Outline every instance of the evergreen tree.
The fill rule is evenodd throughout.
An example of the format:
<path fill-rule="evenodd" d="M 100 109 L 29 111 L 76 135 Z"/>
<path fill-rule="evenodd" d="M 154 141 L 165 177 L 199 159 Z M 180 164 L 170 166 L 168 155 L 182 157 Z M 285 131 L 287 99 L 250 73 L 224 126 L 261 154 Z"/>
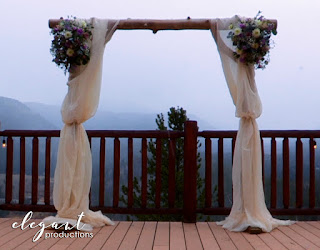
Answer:
<path fill-rule="evenodd" d="M 175 168 L 175 201 L 174 208 L 183 208 L 184 177 L 184 139 L 181 138 L 176 139 Z M 147 207 L 155 207 L 156 187 L 156 141 L 151 139 L 148 143 L 148 170 L 147 203 Z M 184 129 L 184 123 L 188 120 L 186 112 L 183 108 L 177 108 L 171 107 L 168 113 L 168 128 L 165 124 L 164 116 L 162 113 L 157 115 L 156 122 L 158 130 L 164 130 L 183 131 Z M 162 153 L 161 176 L 161 207 L 169 207 L 168 197 L 169 191 L 169 139 L 162 139 Z M 182 214 L 160 214 L 162 215 L 154 214 L 139 214 L 134 216 L 136 216 L 138 220 L 147 221 L 147 220 L 162 221 L 180 221 L 184 218 Z M 199 174 L 199 169 L 201 165 L 201 158 L 199 152 L 197 156 L 198 168 L 197 182 L 198 196 L 198 205 L 202 207 L 204 203 L 205 194 L 204 189 L 204 181 Z M 138 179 L 135 176 L 133 185 L 134 187 L 133 198 L 134 202 L 133 207 L 141 207 L 141 190 Z M 126 186 L 122 186 L 123 195 L 121 197 L 121 201 L 127 204 L 127 199 L 128 189 Z M 202 145 L 198 142 L 198 148 Z"/>

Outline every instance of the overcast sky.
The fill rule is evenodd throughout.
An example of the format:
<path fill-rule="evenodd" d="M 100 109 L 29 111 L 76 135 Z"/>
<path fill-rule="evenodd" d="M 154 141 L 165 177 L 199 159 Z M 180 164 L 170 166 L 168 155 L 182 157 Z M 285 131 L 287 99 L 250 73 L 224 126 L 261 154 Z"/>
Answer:
<path fill-rule="evenodd" d="M 271 52 L 270 65 L 264 70 L 256 70 L 256 80 L 263 107 L 263 114 L 257 121 L 261 129 L 320 129 L 320 113 L 319 109 L 320 83 L 318 75 L 320 68 L 318 43 L 320 39 L 319 18 L 320 0 L 287 0 L 283 1 L 231 0 L 226 1 L 192 0 L 173 0 L 79 1 L 59 0 L 49 1 L 31 0 L 9 1 L 1 0 L 1 25 L 0 96 L 14 98 L 24 102 L 39 102 L 49 104 L 61 105 L 67 90 L 66 82 L 67 78 L 60 69 L 51 62 L 52 57 L 49 51 L 52 39 L 48 25 L 48 19 L 71 16 L 87 18 L 94 17 L 118 19 L 133 18 L 157 18 L 161 19 L 202 18 L 231 17 L 236 14 L 253 18 L 260 9 L 265 17 L 278 20 L 278 35 L 273 37 L 276 46 Z M 212 128 L 223 129 L 237 129 L 239 119 L 234 117 L 235 110 L 225 81 L 215 43 L 209 31 L 188 31 L 160 31 L 155 35 L 150 31 L 117 31 L 105 48 L 103 78 L 99 109 L 120 112 L 144 112 L 153 113 L 166 112 L 172 106 L 182 106 L 191 114 L 196 115 L 212 124 Z"/>

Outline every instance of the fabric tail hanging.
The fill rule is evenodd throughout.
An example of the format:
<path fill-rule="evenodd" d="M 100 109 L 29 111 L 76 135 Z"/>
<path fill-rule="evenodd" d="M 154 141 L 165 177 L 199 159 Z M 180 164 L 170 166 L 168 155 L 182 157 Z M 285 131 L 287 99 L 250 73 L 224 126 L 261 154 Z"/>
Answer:
<path fill-rule="evenodd" d="M 249 226 L 261 228 L 265 232 L 269 232 L 276 227 L 280 225 L 289 225 L 295 222 L 290 221 L 284 221 L 273 218 L 267 208 L 265 202 L 262 180 L 261 139 L 256 119 L 261 115 L 262 110 L 262 106 L 255 82 L 255 77 L 254 66 L 248 66 L 234 59 L 231 39 L 227 38 L 229 24 L 239 22 L 239 17 L 235 16 L 231 18 L 211 20 L 211 30 L 217 45 L 221 60 L 224 73 L 232 99 L 236 108 L 236 117 L 240 117 L 240 123 L 235 145 L 232 171 L 233 193 L 233 203 L 230 215 L 223 221 L 216 223 L 219 225 L 223 225 L 223 227 L 232 231 L 244 231 Z"/>
<path fill-rule="evenodd" d="M 87 65 L 77 67 L 70 73 L 68 83 L 68 92 L 61 107 L 62 119 L 65 124 L 60 134 L 60 139 L 57 162 L 54 179 L 53 197 L 54 205 L 58 212 L 56 217 L 77 220 L 79 216 L 83 211 L 84 215 L 82 222 L 86 223 L 94 227 L 114 224 L 109 218 L 103 215 L 100 211 L 96 212 L 89 210 L 89 193 L 91 184 L 92 170 L 92 159 L 90 147 L 87 135 L 82 123 L 94 116 L 98 106 L 100 93 L 102 73 L 103 56 L 105 45 L 111 38 L 116 28 L 117 22 L 113 27 L 109 27 L 111 22 L 107 20 L 92 18 L 91 21 L 93 25 L 93 35 L 91 47 L 91 58 Z M 55 220 L 54 217 L 43 221 L 49 222 Z"/>

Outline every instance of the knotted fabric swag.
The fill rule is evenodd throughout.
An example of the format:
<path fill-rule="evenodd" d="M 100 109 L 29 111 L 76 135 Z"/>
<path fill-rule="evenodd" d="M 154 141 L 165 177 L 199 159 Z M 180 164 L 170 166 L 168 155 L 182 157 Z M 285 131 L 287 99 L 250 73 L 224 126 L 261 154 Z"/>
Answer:
<path fill-rule="evenodd" d="M 233 18 L 217 19 L 211 21 L 211 30 L 217 45 L 221 60 L 224 73 L 233 102 L 236 108 L 235 116 L 240 118 L 240 123 L 235 145 L 232 172 L 233 194 L 233 203 L 230 215 L 223 221 L 216 223 L 231 231 L 242 231 L 246 230 L 248 226 L 261 228 L 265 232 L 269 232 L 276 227 L 280 225 L 289 225 L 293 223 L 292 221 L 285 221 L 272 218 L 271 214 L 266 207 L 262 181 L 262 167 L 260 134 L 256 120 L 262 113 L 262 106 L 255 82 L 255 74 L 253 65 L 247 65 L 234 58 L 232 46 L 232 42 L 227 36 L 230 23 L 235 23 L 241 20 L 239 16 L 234 16 Z"/>
<path fill-rule="evenodd" d="M 60 138 L 57 163 L 54 178 L 53 199 L 54 205 L 57 210 L 57 216 L 62 223 L 61 218 L 65 221 L 71 223 L 75 223 L 79 215 L 83 212 L 82 222 L 87 223 L 84 229 L 90 231 L 92 226 L 95 227 L 114 224 L 109 218 L 103 215 L 100 211 L 96 212 L 89 210 L 89 193 L 91 184 L 92 172 L 92 157 L 88 138 L 82 123 L 94 116 L 98 106 L 99 100 L 102 74 L 103 54 L 106 43 L 110 40 L 116 28 L 117 23 L 111 28 L 108 20 L 92 18 L 91 21 L 94 27 L 91 48 L 91 58 L 88 64 L 76 67 L 69 75 L 68 84 L 68 92 L 63 102 L 61 110 L 62 119 L 65 124 L 60 134 Z M 47 224 L 57 221 L 56 217 L 48 217 L 43 221 Z"/>

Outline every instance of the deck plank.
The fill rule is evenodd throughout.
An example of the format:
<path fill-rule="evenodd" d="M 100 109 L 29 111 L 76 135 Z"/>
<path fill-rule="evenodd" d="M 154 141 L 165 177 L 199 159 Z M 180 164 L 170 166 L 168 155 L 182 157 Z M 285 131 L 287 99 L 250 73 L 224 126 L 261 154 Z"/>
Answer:
<path fill-rule="evenodd" d="M 320 238 L 320 229 L 316 228 L 317 227 L 311 226 L 313 225 L 307 222 L 299 222 L 299 224 L 298 225 L 304 228 L 313 234 L 317 237 Z"/>
<path fill-rule="evenodd" d="M 17 218 L 9 218 L 11 219 L 7 220 L 0 224 L 0 233 L 1 237 L 2 235 L 7 233 L 7 232 L 11 231 L 12 227 L 12 224 L 15 222 L 21 223 L 21 220 L 23 219 Z"/>
<path fill-rule="evenodd" d="M 283 244 L 287 249 L 294 250 L 302 250 L 303 248 L 298 244 L 290 238 L 283 233 L 277 228 L 270 232 L 270 233 L 273 237 Z"/>
<path fill-rule="evenodd" d="M 283 226 L 279 227 L 280 232 L 281 231 L 304 248 L 307 249 L 318 249 L 318 247 L 301 235 L 294 230 L 293 229 L 297 225 L 293 225 L 290 227 Z"/>
<path fill-rule="evenodd" d="M 1 228 L 1 224 L 11 219 L 12 218 L 0 218 L 0 226 Z"/>
<path fill-rule="evenodd" d="M 248 241 L 241 233 L 237 232 L 232 232 L 228 230 L 226 230 L 226 231 L 228 235 L 231 239 L 233 242 L 235 246 L 236 244 L 237 249 L 242 250 L 253 250 L 253 248 L 252 246 Z"/>
<path fill-rule="evenodd" d="M 136 221 L 137 222 L 133 222 L 130 227 L 121 244 L 119 248 L 119 250 L 134 250 L 136 247 L 140 235 L 144 225 L 144 222 Z"/>
<path fill-rule="evenodd" d="M 169 222 L 158 222 L 157 226 L 156 231 L 154 242 L 153 250 L 169 250 Z"/>
<path fill-rule="evenodd" d="M 122 241 L 130 227 L 132 223 L 131 221 L 120 221 L 119 224 L 112 233 L 101 249 L 109 250 L 118 249 Z"/>
<path fill-rule="evenodd" d="M 282 243 L 280 242 L 269 233 L 262 233 L 257 236 L 266 243 L 265 244 L 269 245 L 267 246 L 270 248 L 274 250 L 283 250 L 287 249 L 284 245 L 280 244 Z"/>
<path fill-rule="evenodd" d="M 4 244 L 8 245 L 15 244 L 11 242 L 9 242 L 15 240 L 22 235 L 33 229 L 27 228 L 23 230 L 20 228 L 12 228 L 12 223 L 17 222 L 19 223 L 20 220 L 15 218 L 16 219 L 9 220 L 7 221 L 8 223 L 5 222 L 6 226 L 1 230 L 0 245 L 1 246 L 6 245 Z M 37 224 L 41 221 L 39 220 L 35 220 L 32 222 L 35 222 Z M 38 230 L 34 230 L 35 232 L 37 231 L 41 228 L 38 228 Z"/>
<path fill-rule="evenodd" d="M 320 223 L 317 221 L 308 221 L 305 223 L 307 223 L 320 230 Z"/>
<path fill-rule="evenodd" d="M 200 239 L 202 243 L 203 248 L 206 250 L 213 250 L 220 249 L 218 244 L 207 222 L 198 222 L 197 225 L 197 227 Z"/>
<path fill-rule="evenodd" d="M 91 233 L 90 231 L 89 234 L 92 233 L 92 235 L 93 237 L 86 237 L 88 236 L 81 238 L 82 237 L 78 237 L 68 246 L 68 250 L 75 250 L 84 249 L 89 243 L 93 238 L 102 228 L 100 227 L 96 227 L 96 229 L 95 227 Z M 81 232 L 78 231 L 78 233 L 82 233 L 83 235 L 87 233 L 89 232 Z M 58 241 L 60 242 L 61 240 L 65 240 L 67 239 L 62 239 Z M 65 242 L 61 242 L 62 245 Z"/>
<path fill-rule="evenodd" d="M 182 222 L 170 222 L 170 249 L 184 250 L 186 249 L 186 245 L 184 232 Z"/>
<path fill-rule="evenodd" d="M 105 243 L 109 238 L 110 236 L 117 227 L 119 224 L 119 222 L 115 222 L 115 225 L 113 226 L 106 226 L 102 227 L 100 231 L 94 235 L 94 237 L 87 245 L 84 249 L 88 250 L 95 249 L 100 249 Z"/>
<path fill-rule="evenodd" d="M 203 249 L 202 243 L 201 243 L 198 231 L 196 225 L 193 223 L 183 223 L 184 232 L 185 236 L 186 246 L 188 250 L 194 250 Z"/>
<path fill-rule="evenodd" d="M 45 240 L 45 237 L 44 236 L 46 232 L 49 232 L 53 230 L 45 230 L 45 231 L 42 237 L 35 242 L 32 241 L 33 236 L 34 234 L 28 238 L 28 239 L 23 242 L 18 246 L 14 249 L 17 250 L 21 250 L 30 249 L 41 243 L 41 242 Z"/>
<path fill-rule="evenodd" d="M 211 228 L 212 232 L 216 239 L 219 246 L 222 250 L 224 249 L 229 250 L 236 249 L 236 247 L 233 243 L 229 236 L 224 229 L 220 226 L 219 226 L 214 222 L 208 222 L 209 227 Z"/>
<path fill-rule="evenodd" d="M 292 225 L 290 228 L 295 231 L 306 239 L 311 242 L 315 245 L 320 248 L 320 238 L 315 235 L 307 229 L 303 227 L 303 223 L 299 223 Z"/>
<path fill-rule="evenodd" d="M 51 248 L 53 246 L 58 243 L 60 239 L 55 238 L 51 237 L 53 238 L 46 238 L 48 239 L 41 238 L 44 240 L 42 240 L 35 245 L 32 249 L 35 250 L 43 250 Z M 20 245 L 23 247 L 20 249 L 24 249 L 23 246 L 24 245 Z"/>
<path fill-rule="evenodd" d="M 25 241 L 30 240 L 32 243 L 32 240 L 35 235 L 40 229 L 40 227 L 36 227 L 38 228 L 30 229 L 31 228 L 25 229 L 23 232 L 20 228 L 14 229 L 20 231 L 20 233 L 14 237 L 14 240 L 10 240 L 5 243 L 4 245 L 0 245 L 0 248 L 7 249 L 7 250 L 11 249 L 15 249 L 25 242 Z M 42 220 L 39 220 L 35 221 L 37 224 Z M 37 242 L 33 243 L 33 246 L 37 244 L 35 243 Z M 41 239 L 37 240 L 38 241 Z"/>
<path fill-rule="evenodd" d="M 270 250 L 270 247 L 267 246 L 264 241 L 261 240 L 258 236 L 259 235 L 250 234 L 246 232 L 243 232 L 241 233 L 252 246 L 254 249 L 265 250 Z"/>
<path fill-rule="evenodd" d="M 69 249 L 70 245 L 77 239 L 74 238 L 63 238 L 61 239 L 55 244 L 49 249 L 51 250 L 58 250 Z"/>
<path fill-rule="evenodd" d="M 144 226 L 140 235 L 136 248 L 136 250 L 152 250 L 153 245 L 154 241 L 157 224 L 157 222 L 145 222 Z"/>

